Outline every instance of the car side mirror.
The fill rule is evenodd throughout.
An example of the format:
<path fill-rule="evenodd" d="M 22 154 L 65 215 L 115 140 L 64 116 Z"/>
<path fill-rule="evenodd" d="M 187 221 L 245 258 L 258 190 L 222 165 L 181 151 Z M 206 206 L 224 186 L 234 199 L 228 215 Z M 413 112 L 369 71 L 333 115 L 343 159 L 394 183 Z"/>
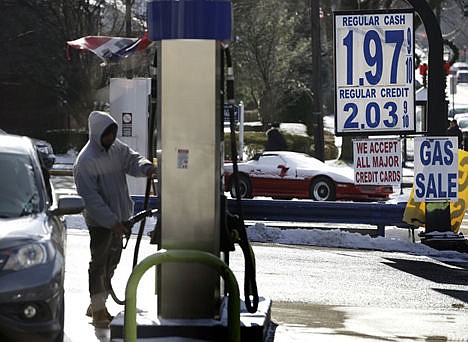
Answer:
<path fill-rule="evenodd" d="M 78 214 L 81 213 L 84 208 L 84 201 L 81 196 L 75 195 L 66 195 L 64 196 L 60 196 L 57 201 L 57 206 L 48 212 L 51 214 L 57 216 Z"/>

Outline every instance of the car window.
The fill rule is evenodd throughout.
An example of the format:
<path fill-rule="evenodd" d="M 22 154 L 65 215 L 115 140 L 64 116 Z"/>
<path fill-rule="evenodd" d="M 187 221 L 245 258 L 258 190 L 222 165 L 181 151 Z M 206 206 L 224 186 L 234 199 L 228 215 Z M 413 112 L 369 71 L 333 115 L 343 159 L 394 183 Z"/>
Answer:
<path fill-rule="evenodd" d="M 459 107 L 457 108 L 450 108 L 449 111 L 449 116 L 453 117 L 456 114 L 464 113 L 468 113 L 468 107 Z"/>
<path fill-rule="evenodd" d="M 265 155 L 260 157 L 259 162 L 264 165 L 276 167 L 281 164 L 284 165 L 285 163 L 279 156 L 275 155 Z"/>
<path fill-rule="evenodd" d="M 0 217 L 6 218 L 9 217 L 17 217 L 36 213 L 40 211 L 41 199 L 38 189 L 35 176 L 34 169 L 28 156 L 24 155 L 8 153 L 2 153 L 0 156 L 0 168 L 2 172 L 0 179 Z"/>
<path fill-rule="evenodd" d="M 458 126 L 459 124 L 460 129 L 468 128 L 468 120 L 465 119 L 463 120 L 458 121 Z"/>
<path fill-rule="evenodd" d="M 468 72 L 464 71 L 460 72 L 459 72 L 457 76 L 457 82 L 460 83 L 468 83 Z"/>
<path fill-rule="evenodd" d="M 316 159 L 306 155 L 299 155 L 294 161 L 298 167 L 309 168 L 314 168 L 314 169 L 323 167 L 323 163 L 320 161 Z"/>

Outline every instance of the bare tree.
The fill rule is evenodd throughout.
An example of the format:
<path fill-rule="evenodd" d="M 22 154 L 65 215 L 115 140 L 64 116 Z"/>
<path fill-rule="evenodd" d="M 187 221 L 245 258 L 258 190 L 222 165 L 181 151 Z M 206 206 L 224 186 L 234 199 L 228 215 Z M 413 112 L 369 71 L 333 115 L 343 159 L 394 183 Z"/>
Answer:
<path fill-rule="evenodd" d="M 12 79 L 32 89 L 47 93 L 54 101 L 47 100 L 42 95 L 42 101 L 31 105 L 28 111 L 37 111 L 37 116 L 31 113 L 30 117 L 41 117 L 41 122 L 48 122 L 47 116 L 61 116 L 75 127 L 86 127 L 87 114 L 95 106 L 96 90 L 106 85 L 110 76 L 117 77 L 126 74 L 127 69 L 132 67 L 132 75 L 147 75 L 146 53 L 132 59 L 138 59 L 138 63 L 131 63 L 130 67 L 126 65 L 109 65 L 101 68 L 101 60 L 91 53 L 84 53 L 74 49 L 67 50 L 66 45 L 67 41 L 90 35 L 125 36 L 127 26 L 131 36 L 132 31 L 141 36 L 144 28 L 137 25 L 133 31 L 131 25 L 133 0 L 127 2 L 129 6 L 126 14 L 118 7 L 116 1 L 102 0 L 16 0 L 0 2 L 2 17 L 0 24 L 0 44 L 4 52 L 0 57 L 3 67 L 0 73 L 0 80 L 4 82 Z M 24 99 L 25 103 L 32 100 L 30 96 Z"/>
<path fill-rule="evenodd" d="M 262 0 L 254 2 L 246 0 L 234 1 L 234 17 L 238 19 L 235 26 L 236 41 L 233 47 L 236 64 L 236 72 L 239 88 L 248 105 L 258 107 L 265 124 L 276 120 L 280 113 L 285 92 L 291 82 L 291 64 L 293 59 L 298 53 L 297 49 L 291 48 L 294 40 L 294 26 L 298 17 L 290 15 L 285 2 L 276 0 Z"/>

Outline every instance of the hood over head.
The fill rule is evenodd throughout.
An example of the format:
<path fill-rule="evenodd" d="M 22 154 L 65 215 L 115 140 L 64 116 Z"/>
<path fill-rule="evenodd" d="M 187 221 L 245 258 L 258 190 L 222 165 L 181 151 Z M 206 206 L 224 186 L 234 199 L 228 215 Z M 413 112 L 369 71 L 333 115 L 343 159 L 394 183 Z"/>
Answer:
<path fill-rule="evenodd" d="M 117 122 L 114 119 L 109 113 L 101 111 L 92 111 L 89 116 L 88 120 L 89 132 L 89 137 L 90 141 L 96 144 L 101 147 L 102 147 L 101 141 L 101 137 L 104 132 L 111 125 L 117 126 Z"/>

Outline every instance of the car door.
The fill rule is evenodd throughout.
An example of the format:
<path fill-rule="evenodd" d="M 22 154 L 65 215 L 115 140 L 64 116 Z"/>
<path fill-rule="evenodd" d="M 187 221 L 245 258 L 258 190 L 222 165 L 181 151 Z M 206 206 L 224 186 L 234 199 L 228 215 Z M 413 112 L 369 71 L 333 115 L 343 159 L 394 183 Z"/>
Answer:
<path fill-rule="evenodd" d="M 252 180 L 254 191 L 260 195 L 271 196 L 281 195 L 290 193 L 290 188 L 288 184 L 290 181 L 295 179 L 295 172 L 293 166 L 280 156 L 272 154 L 267 154 L 260 157 L 254 170 L 253 180 Z"/>

